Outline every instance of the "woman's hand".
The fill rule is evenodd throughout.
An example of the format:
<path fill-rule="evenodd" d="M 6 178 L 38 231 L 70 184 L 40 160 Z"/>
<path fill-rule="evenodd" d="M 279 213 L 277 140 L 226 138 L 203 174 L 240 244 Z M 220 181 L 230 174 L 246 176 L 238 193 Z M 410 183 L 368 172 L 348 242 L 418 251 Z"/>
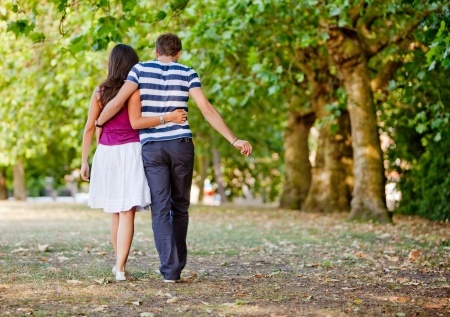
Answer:
<path fill-rule="evenodd" d="M 81 179 L 84 181 L 90 182 L 89 181 L 89 166 L 86 162 L 85 164 L 82 164 L 80 172 Z"/>
<path fill-rule="evenodd" d="M 187 118 L 187 112 L 183 109 L 176 109 L 170 113 L 165 115 L 165 121 L 168 122 L 172 122 L 180 124 L 186 122 Z"/>

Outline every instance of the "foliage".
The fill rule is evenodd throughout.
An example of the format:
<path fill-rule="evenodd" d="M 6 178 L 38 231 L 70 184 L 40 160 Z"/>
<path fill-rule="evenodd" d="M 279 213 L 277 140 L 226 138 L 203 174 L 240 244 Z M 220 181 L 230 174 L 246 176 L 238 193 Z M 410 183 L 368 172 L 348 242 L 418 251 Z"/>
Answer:
<path fill-rule="evenodd" d="M 402 202 L 398 211 L 405 214 L 412 214 L 419 215 L 434 220 L 446 220 L 450 219 L 450 207 L 449 205 L 450 197 L 450 128 L 449 127 L 443 141 L 431 143 L 426 149 L 426 152 L 421 155 L 412 169 L 405 171 L 400 183 L 400 187 L 402 192 Z"/>
<path fill-rule="evenodd" d="M 74 159 L 79 152 L 81 133 L 85 119 L 88 102 L 92 91 L 106 62 L 87 51 L 79 54 L 82 64 L 72 56 L 70 51 L 65 48 L 67 41 L 51 31 L 58 19 L 59 14 L 53 5 L 37 4 L 32 11 L 41 13 L 35 17 L 36 24 L 47 30 L 45 42 L 35 43 L 34 39 L 7 32 L 1 37 L 0 52 L 3 59 L 0 70 L 4 75 L 0 80 L 0 115 L 2 119 L 0 126 L 1 135 L 0 144 L 0 165 L 11 166 L 20 158 L 25 159 L 27 169 L 26 173 L 31 191 L 39 190 L 32 184 L 41 184 L 44 178 L 50 176 L 55 178 L 57 184 L 62 183 L 64 176 L 79 164 Z M 1 11 L 0 28 L 4 33 L 7 19 L 12 19 L 5 6 Z M 79 20 L 83 19 L 84 15 L 80 13 Z M 7 29 L 12 27 L 10 23 Z"/>
<path fill-rule="evenodd" d="M 7 82 L 11 85 L 2 90 L 4 104 L 0 107 L 0 111 L 6 111 L 12 101 L 20 110 L 26 101 L 32 109 L 40 108 L 38 115 L 24 111 L 19 117 L 9 109 L 10 116 L 6 116 L 2 130 L 11 136 L 2 140 L 1 148 L 10 150 L 1 163 L 8 166 L 20 157 L 26 157 L 29 184 L 40 184 L 46 176 L 55 176 L 58 184 L 70 170 L 79 166 L 80 140 L 91 91 L 104 75 L 107 56 L 106 52 L 114 42 L 125 42 L 135 47 L 142 60 L 152 58 L 151 49 L 158 33 L 169 30 L 179 34 L 185 44 L 182 62 L 194 67 L 200 74 L 207 96 L 223 115 L 227 123 L 240 138 L 250 139 L 255 146 L 254 162 L 235 155 L 236 151 L 217 133 L 210 133 L 211 127 L 206 123 L 198 110 L 191 106 L 189 118 L 195 135 L 197 154 L 210 154 L 210 144 L 214 144 L 226 159 L 224 164 L 243 167 L 254 177 L 263 177 L 266 168 L 264 164 L 274 165 L 266 158 L 281 150 L 283 119 L 279 118 L 277 109 L 270 110 L 275 116 L 267 116 L 264 108 L 272 106 L 263 93 L 266 87 L 252 82 L 252 78 L 236 69 L 241 66 L 230 56 L 214 58 L 211 53 L 220 52 L 215 46 L 218 42 L 205 40 L 193 41 L 203 32 L 201 23 L 209 24 L 212 17 L 205 13 L 205 19 L 196 26 L 198 12 L 209 7 L 199 3 L 186 9 L 187 1 L 178 0 L 167 3 L 160 1 L 152 3 L 141 1 L 106 1 L 81 3 L 69 1 L 38 2 L 30 0 L 4 6 L 2 19 L 5 23 L 6 36 L 2 54 L 11 60 L 9 69 L 18 79 Z M 14 42 L 19 47 L 29 47 L 28 54 L 17 59 L 19 50 L 8 44 Z M 280 178 L 274 178 L 275 184 L 266 185 L 268 190 L 278 188 Z M 219 37 L 224 32 L 217 23 Z M 41 160 L 44 155 L 50 158 L 43 164 Z M 30 65 L 24 74 L 23 69 L 26 62 Z M 32 64 L 33 59 L 41 61 L 38 65 Z M 46 36 L 31 36 L 32 32 Z M 30 181 L 37 176 L 41 181 Z M 236 50 L 234 46 L 228 46 L 229 50 Z M 259 131 L 261 125 L 269 127 Z M 274 198 L 277 193 L 272 193 L 269 197 Z M 35 126 L 32 131 L 26 126 Z M 185 28 L 185 24 L 190 25 L 191 29 Z"/>
<path fill-rule="evenodd" d="M 136 48 L 142 60 L 152 58 L 153 43 L 160 32 L 172 31 L 180 35 L 184 45 L 181 61 L 191 66 L 199 72 L 206 94 L 238 136 L 254 143 L 255 151 L 249 160 L 237 155 L 236 151 L 207 124 L 196 107 L 190 107 L 189 120 L 194 131 L 196 150 L 199 155 L 210 155 L 212 148 L 220 149 L 225 180 L 235 196 L 248 184 L 268 200 L 276 198 L 280 190 L 283 167 L 283 134 L 288 114 L 288 102 L 293 95 L 299 95 L 301 100 L 308 100 L 312 91 L 304 65 L 321 75 L 321 68 L 316 64 L 328 60 L 326 47 L 329 26 L 364 32 L 369 47 L 381 42 L 377 55 L 368 57 L 372 79 L 387 61 L 398 62 L 403 65 L 389 85 L 389 91 L 376 91 L 375 96 L 380 101 L 379 116 L 381 129 L 395 141 L 387 155 L 390 170 L 397 170 L 408 184 L 417 183 L 422 164 L 437 168 L 442 155 L 438 150 L 444 140 L 449 118 L 448 99 L 449 25 L 448 4 L 444 1 L 308 0 L 304 1 L 244 0 L 166 1 L 112 0 L 108 1 L 24 0 L 0 5 L 0 54 L 2 58 L 0 84 L 0 133 L 0 165 L 10 166 L 19 158 L 26 158 L 30 177 L 49 174 L 62 181 L 64 173 L 79 166 L 80 140 L 91 91 L 104 77 L 108 49 L 116 42 L 126 42 Z M 346 94 L 342 87 L 333 87 L 338 105 L 330 104 L 326 110 L 331 114 L 323 120 L 331 120 L 340 113 L 346 101 Z M 337 70 L 330 64 L 327 71 L 334 76 Z M 311 106 L 305 101 L 296 112 Z M 409 187 L 404 184 L 405 198 Z M 242 174 L 236 175 L 237 166 Z M 435 164 L 427 161 L 436 158 Z"/>
<path fill-rule="evenodd" d="M 390 92 L 387 102 L 382 105 L 383 112 L 381 119 L 384 123 L 383 129 L 392 140 L 387 152 L 388 161 L 390 165 L 388 169 L 395 176 L 393 181 L 398 181 L 396 174 L 399 178 L 399 188 L 402 194 L 402 199 L 398 212 L 408 214 L 416 214 L 436 220 L 449 218 L 450 212 L 448 203 L 449 195 L 449 163 L 448 158 L 450 122 L 450 86 L 447 79 L 450 75 L 449 68 L 440 67 L 430 70 L 425 60 L 430 56 L 419 49 L 404 57 L 409 60 L 396 74 L 389 86 Z M 434 23 L 437 17 L 432 17 L 427 32 L 415 34 L 425 43 L 430 43 L 438 32 L 439 24 Z"/>
<path fill-rule="evenodd" d="M 450 68 L 450 33 L 449 29 L 450 21 L 450 15 L 448 15 L 445 20 L 441 20 L 439 30 L 430 46 L 430 49 L 427 53 L 427 64 L 429 65 L 429 69 L 432 70 L 440 64 L 443 68 Z"/>

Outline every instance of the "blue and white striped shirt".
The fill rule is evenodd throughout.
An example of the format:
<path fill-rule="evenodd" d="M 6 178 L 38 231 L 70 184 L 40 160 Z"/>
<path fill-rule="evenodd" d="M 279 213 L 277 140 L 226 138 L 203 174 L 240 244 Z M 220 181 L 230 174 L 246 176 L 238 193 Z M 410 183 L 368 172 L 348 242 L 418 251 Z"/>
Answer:
<path fill-rule="evenodd" d="M 200 80 L 197 73 L 191 68 L 175 62 L 165 63 L 156 60 L 136 64 L 129 73 L 127 79 L 138 84 L 142 106 L 142 116 L 147 117 L 163 115 L 171 112 L 176 109 L 184 109 L 188 112 L 189 89 L 201 86 Z M 186 137 L 192 138 L 192 133 L 189 126 L 188 121 L 182 124 L 178 124 L 170 122 L 154 127 L 139 130 L 141 144 L 151 141 L 158 141 L 171 140 Z"/>

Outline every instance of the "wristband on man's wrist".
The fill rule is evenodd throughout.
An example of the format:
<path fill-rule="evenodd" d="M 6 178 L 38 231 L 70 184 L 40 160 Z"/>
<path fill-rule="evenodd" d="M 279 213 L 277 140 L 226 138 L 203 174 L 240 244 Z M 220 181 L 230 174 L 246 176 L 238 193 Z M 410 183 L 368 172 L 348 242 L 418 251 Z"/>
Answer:
<path fill-rule="evenodd" d="M 165 122 L 163 115 L 161 115 L 159 116 L 160 120 L 160 123 L 162 124 L 166 123 Z"/>
<path fill-rule="evenodd" d="M 234 143 L 238 140 L 240 139 L 236 138 L 231 144 L 233 147 L 234 145 Z"/>

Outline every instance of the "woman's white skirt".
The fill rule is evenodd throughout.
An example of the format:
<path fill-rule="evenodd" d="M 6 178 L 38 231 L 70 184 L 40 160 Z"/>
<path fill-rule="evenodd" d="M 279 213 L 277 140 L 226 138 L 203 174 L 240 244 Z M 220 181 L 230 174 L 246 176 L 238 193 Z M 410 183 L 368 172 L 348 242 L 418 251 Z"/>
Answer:
<path fill-rule="evenodd" d="M 141 153 L 141 146 L 140 142 L 133 142 L 120 145 L 116 145 L 110 146 L 99 144 L 94 155 L 91 169 L 89 191 L 88 206 L 92 208 L 103 208 L 105 212 L 112 213 L 127 211 L 136 206 L 144 208 L 149 206 L 151 202 L 150 195 L 150 191 L 144 171 Z"/>

